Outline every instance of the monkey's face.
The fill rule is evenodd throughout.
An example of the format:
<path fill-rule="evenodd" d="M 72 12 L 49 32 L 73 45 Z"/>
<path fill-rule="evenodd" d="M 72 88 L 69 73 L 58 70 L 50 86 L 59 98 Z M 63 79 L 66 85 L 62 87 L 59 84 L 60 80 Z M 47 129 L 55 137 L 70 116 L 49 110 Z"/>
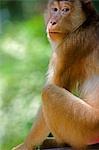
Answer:
<path fill-rule="evenodd" d="M 73 30 L 78 26 L 79 26 L 79 25 L 85 18 L 85 17 L 84 13 L 82 9 L 80 0 L 50 0 L 48 5 L 47 22 L 47 32 L 48 38 L 54 41 L 59 41 L 63 39 L 66 35 L 67 34 Z"/>

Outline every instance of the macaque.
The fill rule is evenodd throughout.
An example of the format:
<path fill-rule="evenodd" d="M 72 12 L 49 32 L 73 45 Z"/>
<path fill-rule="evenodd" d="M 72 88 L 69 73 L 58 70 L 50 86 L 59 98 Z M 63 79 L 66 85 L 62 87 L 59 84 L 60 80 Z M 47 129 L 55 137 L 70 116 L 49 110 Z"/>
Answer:
<path fill-rule="evenodd" d="M 99 17 L 93 5 L 92 0 L 49 0 L 48 6 L 46 14 L 47 35 L 53 50 L 48 70 L 46 82 L 44 87 L 42 91 L 42 105 L 38 113 L 36 122 L 23 144 L 20 145 L 12 150 L 31 150 L 37 145 L 41 144 L 50 132 L 52 133 L 56 140 L 59 144 L 65 143 L 69 144 L 73 149 L 80 150 L 86 149 L 88 145 L 93 144 L 99 141 Z"/>

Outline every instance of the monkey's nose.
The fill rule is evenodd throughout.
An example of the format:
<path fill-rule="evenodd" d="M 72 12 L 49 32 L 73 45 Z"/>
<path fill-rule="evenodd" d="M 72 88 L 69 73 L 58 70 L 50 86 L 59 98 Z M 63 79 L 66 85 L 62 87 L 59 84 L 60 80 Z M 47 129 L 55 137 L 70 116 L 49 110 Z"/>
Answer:
<path fill-rule="evenodd" d="M 50 24 L 52 25 L 56 25 L 56 22 L 55 21 L 51 21 Z"/>

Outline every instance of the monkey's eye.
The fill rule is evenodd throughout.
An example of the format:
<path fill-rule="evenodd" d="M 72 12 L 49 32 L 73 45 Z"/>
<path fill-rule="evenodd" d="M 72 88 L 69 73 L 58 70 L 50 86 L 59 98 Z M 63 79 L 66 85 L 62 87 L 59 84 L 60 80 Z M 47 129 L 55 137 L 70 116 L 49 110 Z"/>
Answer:
<path fill-rule="evenodd" d="M 70 9 L 68 8 L 63 8 L 62 11 L 64 13 L 66 13 L 70 11 Z"/>
<path fill-rule="evenodd" d="M 58 8 L 52 8 L 53 13 L 54 12 L 57 12 L 58 10 Z"/>

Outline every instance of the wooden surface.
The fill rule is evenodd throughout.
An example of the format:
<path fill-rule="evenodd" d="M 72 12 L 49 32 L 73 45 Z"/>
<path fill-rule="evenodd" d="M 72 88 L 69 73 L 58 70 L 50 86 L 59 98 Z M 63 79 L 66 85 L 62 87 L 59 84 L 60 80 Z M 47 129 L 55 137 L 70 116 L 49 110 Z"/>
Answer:
<path fill-rule="evenodd" d="M 61 145 L 57 144 L 57 143 L 54 138 L 47 138 L 40 147 L 40 150 L 72 150 L 72 149 L 69 145 L 65 145 L 67 144 Z M 88 146 L 88 150 L 99 150 L 99 144 L 94 144 L 96 145 L 92 145 Z"/>

